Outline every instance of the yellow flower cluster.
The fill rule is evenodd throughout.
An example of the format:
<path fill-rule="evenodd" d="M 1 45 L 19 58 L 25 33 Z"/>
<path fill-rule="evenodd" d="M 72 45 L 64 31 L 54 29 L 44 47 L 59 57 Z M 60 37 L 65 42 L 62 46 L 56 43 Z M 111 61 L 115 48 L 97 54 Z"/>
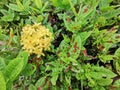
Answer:
<path fill-rule="evenodd" d="M 51 49 L 49 48 L 51 44 L 51 42 L 53 39 L 52 34 L 49 30 L 49 29 L 46 28 L 46 27 L 36 23 L 33 25 L 27 25 L 24 27 L 23 27 L 21 35 L 21 45 L 23 46 L 22 49 L 23 49 L 31 54 L 33 54 L 33 53 L 38 55 L 39 56 L 44 55 L 43 51 Z"/>

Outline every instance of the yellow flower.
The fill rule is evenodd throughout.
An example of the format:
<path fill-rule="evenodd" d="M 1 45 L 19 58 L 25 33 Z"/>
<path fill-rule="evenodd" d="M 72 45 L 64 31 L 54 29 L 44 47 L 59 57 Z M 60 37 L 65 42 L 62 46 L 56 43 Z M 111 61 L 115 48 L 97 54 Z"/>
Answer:
<path fill-rule="evenodd" d="M 39 56 L 44 55 L 43 51 L 51 49 L 49 48 L 51 44 L 51 42 L 53 39 L 52 34 L 49 30 L 49 29 L 46 28 L 46 27 L 36 23 L 35 24 L 31 26 L 32 25 L 27 25 L 24 27 L 23 27 L 21 35 L 21 45 L 23 46 L 22 49 L 23 49 L 31 54 L 33 54 L 33 53 L 38 55 Z"/>

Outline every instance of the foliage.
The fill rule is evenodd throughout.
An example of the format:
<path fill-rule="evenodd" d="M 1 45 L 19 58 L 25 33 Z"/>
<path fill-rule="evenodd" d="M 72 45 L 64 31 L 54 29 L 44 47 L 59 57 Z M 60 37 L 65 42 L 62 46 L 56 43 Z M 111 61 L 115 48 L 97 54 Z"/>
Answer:
<path fill-rule="evenodd" d="M 14 59 L 10 61 L 9 62 L 6 66 L 1 69 L 0 70 L 1 74 L 0 72 L 1 77 L 1 81 L 2 83 L 0 87 L 1 87 L 1 90 L 6 90 L 7 87 L 7 90 L 11 90 L 12 89 L 12 85 L 11 87 L 13 81 L 16 79 L 17 79 L 18 75 L 21 73 L 22 69 L 24 69 L 25 66 L 26 68 L 26 64 L 28 63 L 26 63 L 28 60 L 28 54 L 25 52 L 20 52 L 18 56 L 19 57 L 17 57 Z M 5 60 L 2 62 L 6 63 Z M 1 59 L 2 61 L 2 58 Z"/>
<path fill-rule="evenodd" d="M 1 0 L 0 5 L 0 90 L 119 90 L 120 88 L 120 36 L 120 0 Z M 28 48 L 32 45 L 30 41 L 35 44 L 32 46 L 36 48 L 37 44 L 39 48 L 35 49 L 39 52 L 43 46 L 47 45 L 49 46 L 50 49 L 43 50 L 44 56 L 39 56 L 33 53 L 26 52 L 22 49 L 23 45 L 21 41 L 23 34 L 24 28 L 27 24 L 30 28 L 34 24 L 40 26 L 39 23 L 47 28 L 44 31 L 48 30 L 53 34 L 54 39 L 50 45 L 48 45 L 50 39 L 46 34 L 44 38 L 39 36 L 44 34 L 41 29 L 40 31 L 34 34 L 35 38 L 31 35 L 24 35 L 25 37 L 29 37 L 29 40 L 25 38 L 25 43 L 30 43 L 25 47 Z M 38 29 L 34 28 L 25 29 L 29 32 L 27 33 L 32 33 Z M 27 50 L 33 52 L 32 48 Z M 44 43 L 43 39 L 48 38 Z M 39 33 L 43 33 L 39 35 Z"/>

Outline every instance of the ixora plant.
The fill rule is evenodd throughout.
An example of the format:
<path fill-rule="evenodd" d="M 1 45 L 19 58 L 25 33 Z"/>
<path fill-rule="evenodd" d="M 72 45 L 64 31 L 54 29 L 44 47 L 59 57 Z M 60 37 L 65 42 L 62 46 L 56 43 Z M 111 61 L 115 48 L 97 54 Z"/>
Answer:
<path fill-rule="evenodd" d="M 27 26 L 23 27 L 23 30 L 21 34 L 21 45 L 23 45 L 23 47 L 22 48 L 26 51 L 31 54 L 33 54 L 33 53 L 38 55 L 39 58 L 41 55 L 44 55 L 43 51 L 45 50 L 49 50 L 50 48 L 51 42 L 53 39 L 52 34 L 46 27 L 36 23 L 35 24 L 31 26 L 32 25 L 25 25 Z"/>
<path fill-rule="evenodd" d="M 0 3 L 0 90 L 120 90 L 120 24 L 120 0 L 3 0 Z"/>

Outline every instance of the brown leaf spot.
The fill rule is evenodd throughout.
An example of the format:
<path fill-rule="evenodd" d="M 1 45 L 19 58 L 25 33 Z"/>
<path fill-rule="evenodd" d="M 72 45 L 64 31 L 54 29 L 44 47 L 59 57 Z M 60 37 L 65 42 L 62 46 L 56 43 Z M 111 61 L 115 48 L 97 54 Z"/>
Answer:
<path fill-rule="evenodd" d="M 68 57 L 70 57 L 70 52 L 68 52 Z"/>
<path fill-rule="evenodd" d="M 99 44 L 98 47 L 99 50 L 103 50 L 104 48 L 105 47 Z"/>
<path fill-rule="evenodd" d="M 77 50 L 77 42 L 75 42 L 74 47 L 73 45 L 74 49 L 73 52 L 75 53 Z"/>
<path fill-rule="evenodd" d="M 82 50 L 82 51 L 85 57 L 86 55 L 87 57 L 87 51 L 86 50 Z"/>
<path fill-rule="evenodd" d="M 114 37 L 117 39 L 120 38 L 120 36 L 118 35 Z"/>
<path fill-rule="evenodd" d="M 38 87 L 37 90 L 42 90 L 42 88 L 40 87 Z"/>
<path fill-rule="evenodd" d="M 70 22 L 71 22 L 71 18 L 67 18 L 67 21 Z"/>
<path fill-rule="evenodd" d="M 83 12 L 83 13 L 87 13 L 88 12 L 88 8 L 85 8 Z"/>
<path fill-rule="evenodd" d="M 0 46 L 4 45 L 3 44 L 2 40 L 1 42 L 0 40 Z"/>

